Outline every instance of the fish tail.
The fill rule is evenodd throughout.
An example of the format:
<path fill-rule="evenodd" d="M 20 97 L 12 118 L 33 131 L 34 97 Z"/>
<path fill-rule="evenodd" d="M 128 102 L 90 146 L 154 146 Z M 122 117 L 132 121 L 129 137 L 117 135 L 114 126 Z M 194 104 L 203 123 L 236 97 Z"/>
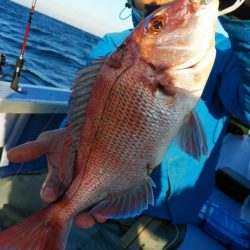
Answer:
<path fill-rule="evenodd" d="M 51 216 L 51 205 L 42 209 L 28 217 L 19 223 L 15 225 L 0 233 L 0 249 L 3 250 L 61 250 L 65 249 L 68 236 L 70 229 L 72 223 L 64 224 L 56 218 Z"/>

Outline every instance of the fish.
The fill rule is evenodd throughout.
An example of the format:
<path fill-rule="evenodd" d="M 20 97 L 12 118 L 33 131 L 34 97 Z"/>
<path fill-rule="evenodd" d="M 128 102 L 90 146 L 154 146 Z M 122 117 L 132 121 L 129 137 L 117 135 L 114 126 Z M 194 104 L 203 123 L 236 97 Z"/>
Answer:
<path fill-rule="evenodd" d="M 79 70 L 79 76 L 76 80 L 72 90 L 66 138 L 63 142 L 63 146 L 60 161 L 65 167 L 64 175 L 66 190 L 56 201 L 31 215 L 19 223 L 0 233 L 0 249 L 35 250 L 65 249 L 69 233 L 75 216 L 80 212 L 86 210 L 92 215 L 110 219 L 128 218 L 140 215 L 147 208 L 154 205 L 153 189 L 155 185 L 150 177 L 151 171 L 160 164 L 170 144 L 175 140 L 182 150 L 198 160 L 209 152 L 205 133 L 198 116 L 195 112 L 195 107 L 202 94 L 215 59 L 215 29 L 218 12 L 218 0 L 204 2 L 200 0 L 176 0 L 169 3 L 156 10 L 136 27 L 119 47 L 107 57 L 94 60 L 92 64 Z M 67 169 L 75 168 L 72 176 Z"/>

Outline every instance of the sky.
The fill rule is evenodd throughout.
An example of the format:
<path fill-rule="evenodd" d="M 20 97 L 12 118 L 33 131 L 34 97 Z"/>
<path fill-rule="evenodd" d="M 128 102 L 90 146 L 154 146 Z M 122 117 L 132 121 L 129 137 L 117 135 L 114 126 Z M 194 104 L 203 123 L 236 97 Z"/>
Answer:
<path fill-rule="evenodd" d="M 126 0 L 37 0 L 36 7 L 36 11 L 38 11 L 72 25 L 76 27 L 102 37 L 105 33 L 110 32 L 122 31 L 123 30 L 132 27 L 131 17 L 126 20 L 120 20 L 119 14 L 124 7 Z M 33 0 L 11 0 L 30 8 L 32 5 Z M 129 16 L 130 12 L 127 8 L 127 10 L 123 12 L 123 16 Z"/>

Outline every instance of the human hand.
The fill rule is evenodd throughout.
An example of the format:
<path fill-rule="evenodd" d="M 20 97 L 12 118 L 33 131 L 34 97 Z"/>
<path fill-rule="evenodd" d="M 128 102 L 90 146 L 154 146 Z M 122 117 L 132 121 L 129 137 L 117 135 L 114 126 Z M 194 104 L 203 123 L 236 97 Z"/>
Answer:
<path fill-rule="evenodd" d="M 67 187 L 65 184 L 66 183 L 65 178 L 73 175 L 73 169 L 67 169 L 63 166 L 61 156 L 64 145 L 64 141 L 67 135 L 67 129 L 65 128 L 49 131 L 42 133 L 35 141 L 31 141 L 13 148 L 14 149 L 9 150 L 7 156 L 10 161 L 16 163 L 31 161 L 36 159 L 41 156 L 45 154 L 47 156 L 48 164 L 48 174 L 46 179 L 41 189 L 40 195 L 44 202 L 53 202 L 64 192 Z M 107 220 L 104 218 L 94 217 L 88 214 L 88 212 L 82 212 L 75 218 L 75 222 L 77 226 L 84 228 L 88 228 L 93 226 L 97 222 L 103 222 Z M 67 175 L 64 173 L 67 172 Z"/>
<path fill-rule="evenodd" d="M 245 0 L 243 4 L 237 9 L 234 11 L 230 13 L 228 13 L 228 16 L 236 18 L 243 20 L 250 20 L 250 0 Z M 219 9 L 222 10 L 227 8 L 228 7 L 232 6 L 236 1 L 237 0 L 219 0 Z"/>

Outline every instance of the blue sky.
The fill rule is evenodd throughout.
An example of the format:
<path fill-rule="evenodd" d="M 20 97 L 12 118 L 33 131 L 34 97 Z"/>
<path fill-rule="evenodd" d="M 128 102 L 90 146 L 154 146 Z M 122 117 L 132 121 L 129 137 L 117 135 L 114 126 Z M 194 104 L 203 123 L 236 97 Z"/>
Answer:
<path fill-rule="evenodd" d="M 119 19 L 119 13 L 124 7 L 126 0 L 37 0 L 36 9 L 38 11 L 70 24 L 77 27 L 100 36 L 108 32 L 120 31 L 132 27 L 131 17 L 124 21 Z M 31 8 L 32 0 L 11 0 Z M 123 13 L 125 15 L 129 15 L 129 10 Z"/>

